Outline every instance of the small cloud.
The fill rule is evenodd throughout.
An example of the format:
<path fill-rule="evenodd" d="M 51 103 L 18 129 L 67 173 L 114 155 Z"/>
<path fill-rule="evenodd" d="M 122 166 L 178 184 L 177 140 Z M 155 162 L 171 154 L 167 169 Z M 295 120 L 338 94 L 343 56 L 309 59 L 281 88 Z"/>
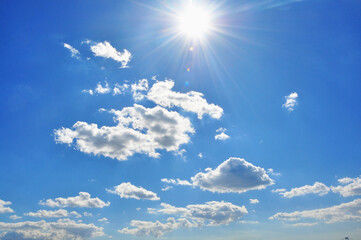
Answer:
<path fill-rule="evenodd" d="M 66 43 L 64 43 L 64 48 L 68 49 L 68 51 L 69 49 L 71 53 L 71 57 L 73 58 L 80 59 L 80 55 L 79 51 L 70 45 Z"/>
<path fill-rule="evenodd" d="M 0 213 L 11 213 L 15 211 L 9 207 L 6 207 L 6 205 L 10 205 L 13 204 L 9 201 L 4 201 L 0 199 Z"/>
<path fill-rule="evenodd" d="M 259 224 L 259 222 L 257 221 L 249 221 L 241 220 L 243 221 L 239 221 L 239 223 L 246 224 Z"/>
<path fill-rule="evenodd" d="M 98 198 L 91 198 L 90 194 L 86 192 L 79 192 L 79 196 L 64 198 L 59 197 L 54 200 L 53 199 L 49 199 L 45 201 L 43 200 L 38 203 L 41 205 L 52 207 L 63 207 L 61 208 L 68 207 L 76 207 L 97 208 L 101 208 L 106 207 L 110 205 L 110 201 L 106 203 Z"/>
<path fill-rule="evenodd" d="M 199 152 L 198 157 L 202 159 L 203 158 L 203 154 L 201 152 L 200 154 Z"/>
<path fill-rule="evenodd" d="M 330 190 L 331 189 L 324 184 L 319 182 L 315 182 L 314 185 L 307 185 L 300 187 L 296 188 L 292 188 L 290 191 L 286 192 L 279 192 L 280 195 L 287 198 L 292 198 L 297 196 L 301 196 L 309 194 L 318 194 L 319 196 L 323 196 L 327 194 Z"/>
<path fill-rule="evenodd" d="M 253 204 L 258 204 L 259 202 L 259 200 L 257 199 L 249 199 L 250 203 Z"/>
<path fill-rule="evenodd" d="M 98 219 L 99 222 L 104 222 L 108 221 L 108 219 L 104 217 L 105 218 Z"/>
<path fill-rule="evenodd" d="M 141 187 L 138 187 L 133 185 L 129 182 L 125 182 L 116 186 L 111 190 L 107 189 L 107 192 L 118 195 L 122 198 L 130 198 L 139 200 L 142 199 L 155 201 L 156 200 L 160 200 L 156 193 L 153 192 L 145 189 Z"/>
<path fill-rule="evenodd" d="M 21 219 L 22 217 L 16 215 L 12 215 L 8 217 L 13 220 Z"/>
<path fill-rule="evenodd" d="M 275 169 L 270 168 L 268 170 L 267 168 L 267 173 L 271 174 L 273 176 L 280 176 L 281 174 L 282 173 L 278 173 L 273 170 Z"/>
<path fill-rule="evenodd" d="M 116 50 L 109 42 L 106 41 L 98 43 L 90 47 L 95 56 L 106 58 L 110 58 L 122 64 L 121 68 L 129 68 L 128 64 L 132 56 L 130 52 L 126 49 L 124 49 L 122 53 Z M 91 42 L 86 42 L 87 44 L 91 44 Z"/>
<path fill-rule="evenodd" d="M 225 134 L 225 131 L 228 129 L 224 128 L 220 128 L 215 131 L 219 134 L 215 135 L 215 140 L 223 141 L 228 139 L 229 138 L 231 137 L 229 135 Z"/>
<path fill-rule="evenodd" d="M 292 93 L 291 93 L 287 96 L 285 96 L 286 100 L 286 102 L 281 106 L 285 108 L 290 112 L 293 111 L 295 106 L 298 104 L 297 97 L 298 99 L 298 93 L 294 92 Z"/>

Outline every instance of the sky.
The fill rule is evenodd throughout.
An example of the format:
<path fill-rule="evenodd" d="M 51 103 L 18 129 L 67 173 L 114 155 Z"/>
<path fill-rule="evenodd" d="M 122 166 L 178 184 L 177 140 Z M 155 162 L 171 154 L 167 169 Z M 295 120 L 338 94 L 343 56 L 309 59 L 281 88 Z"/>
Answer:
<path fill-rule="evenodd" d="M 83 1 L 8 1 L 0 1 L 1 92 L 0 97 L 0 240 L 173 239 L 227 240 L 252 239 L 299 239 L 322 240 L 361 239 L 361 107 L 360 81 L 361 41 L 361 2 L 352 0 L 296 0 L 152 1 L 99 0 Z"/>

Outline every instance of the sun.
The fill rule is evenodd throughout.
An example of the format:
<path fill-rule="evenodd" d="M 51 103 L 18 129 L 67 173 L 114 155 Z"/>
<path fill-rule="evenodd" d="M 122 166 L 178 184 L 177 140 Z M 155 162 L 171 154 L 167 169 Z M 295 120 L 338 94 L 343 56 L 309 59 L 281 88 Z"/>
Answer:
<path fill-rule="evenodd" d="M 210 12 L 206 11 L 208 10 L 200 6 L 196 6 L 191 3 L 192 4 L 189 4 L 185 10 L 178 15 L 178 22 L 179 32 L 189 38 L 195 39 L 199 39 L 201 38 L 211 30 L 211 16 Z"/>

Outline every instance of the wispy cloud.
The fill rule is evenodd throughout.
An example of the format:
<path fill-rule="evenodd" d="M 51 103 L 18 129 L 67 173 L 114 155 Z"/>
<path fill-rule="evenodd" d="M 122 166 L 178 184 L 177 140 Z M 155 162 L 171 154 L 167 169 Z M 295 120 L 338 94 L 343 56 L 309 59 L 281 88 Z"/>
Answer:
<path fill-rule="evenodd" d="M 79 51 L 70 45 L 66 43 L 63 44 L 64 48 L 68 49 L 71 53 L 71 57 L 73 58 L 80 59 L 80 55 Z"/>
<path fill-rule="evenodd" d="M 337 180 L 342 184 L 338 186 L 332 186 L 331 188 L 334 193 L 338 193 L 342 196 L 344 197 L 348 197 L 357 195 L 361 195 L 361 175 L 360 177 L 352 178 L 344 178 Z"/>
<path fill-rule="evenodd" d="M 298 93 L 296 92 L 292 92 L 294 93 L 291 93 L 287 96 L 285 96 L 286 100 L 286 102 L 281 106 L 283 107 L 287 109 L 287 110 L 291 112 L 292 111 L 293 111 L 295 107 L 298 103 L 297 99 L 298 97 Z"/>
<path fill-rule="evenodd" d="M 306 185 L 301 187 L 295 188 L 293 188 L 289 191 L 279 191 L 279 194 L 287 198 L 292 198 L 294 197 L 301 196 L 309 194 L 317 194 L 320 196 L 326 195 L 330 190 L 331 189 L 324 184 L 319 182 L 316 182 L 312 185 Z"/>

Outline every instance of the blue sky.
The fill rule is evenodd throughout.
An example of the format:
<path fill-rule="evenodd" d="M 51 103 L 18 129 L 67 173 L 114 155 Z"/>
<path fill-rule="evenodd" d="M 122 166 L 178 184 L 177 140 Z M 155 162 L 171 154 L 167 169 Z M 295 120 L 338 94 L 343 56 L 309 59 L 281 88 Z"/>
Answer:
<path fill-rule="evenodd" d="M 360 13 L 361 1 L 318 0 L 196 1 L 175 1 L 1 1 L 0 6 L 1 93 L 0 98 L 1 161 L 0 174 L 0 239 L 40 240 L 57 239 L 230 239 L 328 239 L 361 239 L 361 168 L 359 163 L 361 155 L 360 67 L 361 47 Z M 202 18 L 191 19 L 189 8 Z"/>

